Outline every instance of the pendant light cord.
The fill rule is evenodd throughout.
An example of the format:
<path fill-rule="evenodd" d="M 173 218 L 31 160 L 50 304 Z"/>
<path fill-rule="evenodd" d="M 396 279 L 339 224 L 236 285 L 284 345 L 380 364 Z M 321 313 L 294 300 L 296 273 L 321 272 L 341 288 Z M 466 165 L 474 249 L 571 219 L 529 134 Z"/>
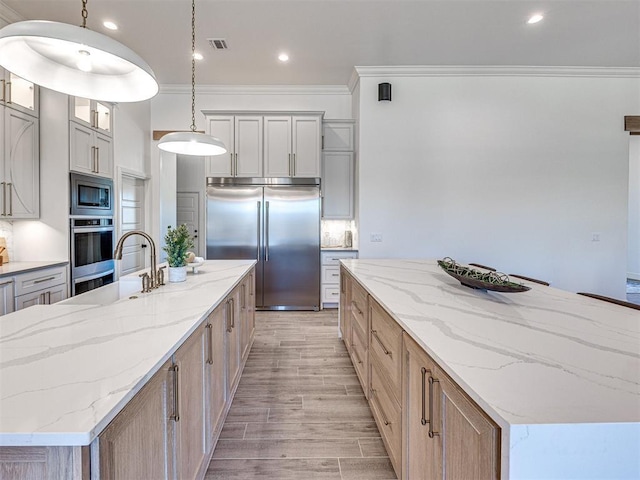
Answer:
<path fill-rule="evenodd" d="M 87 4 L 88 0 L 82 0 L 82 17 L 83 19 L 81 27 L 84 28 L 86 28 L 86 24 L 88 16 Z"/>
<path fill-rule="evenodd" d="M 195 110 L 195 0 L 192 0 L 192 73 L 191 79 L 192 83 L 192 118 L 191 131 L 196 132 Z"/>

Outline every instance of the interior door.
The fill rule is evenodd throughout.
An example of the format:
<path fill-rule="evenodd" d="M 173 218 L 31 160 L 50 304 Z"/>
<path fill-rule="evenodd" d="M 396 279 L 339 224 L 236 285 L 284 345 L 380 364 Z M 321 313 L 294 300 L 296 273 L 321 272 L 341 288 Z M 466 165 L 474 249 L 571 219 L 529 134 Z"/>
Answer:
<path fill-rule="evenodd" d="M 200 241 L 199 236 L 199 194 L 196 192 L 177 192 L 177 224 L 180 225 L 185 224 L 189 231 L 191 237 L 193 238 L 194 246 L 191 250 L 198 256 L 200 256 L 200 250 L 199 245 Z"/>
<path fill-rule="evenodd" d="M 145 223 L 144 214 L 145 210 L 144 199 L 144 181 L 138 178 L 127 176 L 123 176 L 121 189 L 120 228 L 121 234 L 134 230 L 139 230 L 144 231 L 145 227 Z M 126 275 L 145 268 L 145 253 L 149 247 L 144 239 L 138 235 L 133 235 L 126 240 L 124 245 L 121 266 L 121 275 Z"/>
<path fill-rule="evenodd" d="M 304 309 L 317 309 L 319 305 L 320 275 L 320 258 L 319 239 L 320 235 L 319 202 L 319 191 L 318 187 L 302 186 L 284 186 L 280 187 L 265 187 L 264 232 L 263 307 L 290 307 Z"/>

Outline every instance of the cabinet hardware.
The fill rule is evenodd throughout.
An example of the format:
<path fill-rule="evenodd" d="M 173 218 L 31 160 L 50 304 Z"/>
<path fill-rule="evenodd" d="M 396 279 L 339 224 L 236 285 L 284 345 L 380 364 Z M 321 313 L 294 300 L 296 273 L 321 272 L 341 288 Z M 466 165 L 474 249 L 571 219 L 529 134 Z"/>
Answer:
<path fill-rule="evenodd" d="M 359 356 L 358 352 L 357 351 L 354 347 L 356 347 L 356 345 L 357 344 L 353 343 L 351 345 L 353 353 L 356 357 L 356 359 L 358 364 L 362 364 L 363 363 Z"/>
<path fill-rule="evenodd" d="M 46 294 L 47 292 L 47 304 L 51 305 L 51 291 L 47 291 Z"/>
<path fill-rule="evenodd" d="M 1 101 L 4 102 L 5 102 L 5 97 L 6 99 L 5 93 L 6 87 L 6 83 L 4 79 L 0 79 L 0 82 L 2 82 L 2 97 Z"/>
<path fill-rule="evenodd" d="M 5 101 L 7 104 L 11 104 L 12 102 L 11 98 L 12 96 L 12 92 L 11 87 L 12 83 L 11 81 L 7 81 L 5 85 L 6 85 L 6 92 Z"/>
<path fill-rule="evenodd" d="M 429 387 L 429 418 L 430 418 L 428 435 L 430 439 L 435 436 L 439 436 L 441 434 L 433 430 L 433 423 L 434 418 L 433 409 L 433 389 L 434 391 L 433 383 L 439 383 L 439 380 L 433 378 L 431 371 L 428 379 Z"/>
<path fill-rule="evenodd" d="M 294 152 L 293 157 L 293 175 L 295 178 L 296 174 L 296 155 Z"/>
<path fill-rule="evenodd" d="M 326 147 L 324 147 L 324 142 L 325 138 L 323 134 L 321 137 L 321 148 L 322 150 Z"/>
<path fill-rule="evenodd" d="M 51 276 L 51 277 L 35 280 L 34 283 L 35 284 L 41 283 L 53 280 L 57 277 L 54 276 Z"/>
<path fill-rule="evenodd" d="M 260 238 L 261 210 L 261 202 L 257 200 L 257 245 L 257 260 L 259 263 L 260 259 L 260 245 L 261 243 Z"/>
<path fill-rule="evenodd" d="M 6 182 L 0 182 L 2 186 L 2 204 L 3 202 L 2 209 L 2 216 L 6 216 Z"/>
<path fill-rule="evenodd" d="M 91 127 L 96 127 L 95 122 L 95 115 L 96 111 L 92 109 L 91 111 L 90 109 L 90 115 L 89 122 Z"/>
<path fill-rule="evenodd" d="M 246 308 L 246 285 L 244 282 L 241 286 L 241 300 L 242 298 L 241 305 L 241 310 L 247 309 Z"/>
<path fill-rule="evenodd" d="M 10 216 L 14 215 L 13 214 L 12 201 L 12 195 L 13 185 L 10 181 L 7 185 L 9 192 L 9 211 L 7 215 Z"/>
<path fill-rule="evenodd" d="M 386 426 L 390 425 L 390 422 L 388 421 L 381 404 L 378 402 L 377 397 L 377 392 L 374 388 L 370 388 L 371 400 L 374 400 L 377 405 L 384 424 Z"/>
<path fill-rule="evenodd" d="M 95 110 L 94 113 L 94 121 L 95 125 L 94 126 L 95 128 L 99 128 L 99 114 L 97 110 Z"/>
<path fill-rule="evenodd" d="M 321 217 L 324 217 L 324 196 L 321 196 L 320 199 L 321 213 Z"/>
<path fill-rule="evenodd" d="M 232 330 L 230 317 L 230 300 L 229 298 L 226 302 L 225 311 L 225 315 L 226 331 L 230 334 Z"/>
<path fill-rule="evenodd" d="M 332 277 L 339 277 L 339 273 L 334 273 L 333 272 Z"/>
<path fill-rule="evenodd" d="M 340 277 L 340 293 L 344 294 L 345 293 L 344 284 L 344 278 L 342 277 Z"/>
<path fill-rule="evenodd" d="M 177 364 L 174 364 L 168 369 L 173 372 L 173 399 L 174 403 L 173 408 L 173 414 L 169 417 L 176 422 L 180 421 L 179 411 L 179 368 Z"/>
<path fill-rule="evenodd" d="M 289 176 L 292 176 L 292 166 L 291 157 L 291 153 L 288 154 L 289 168 Z"/>
<path fill-rule="evenodd" d="M 95 172 L 98 173 L 99 173 L 99 147 L 96 147 L 96 168 Z"/>
<path fill-rule="evenodd" d="M 421 369 L 421 378 L 422 376 L 421 385 L 422 389 L 421 402 L 421 423 L 423 426 L 430 422 L 425 418 L 426 412 L 425 404 L 426 388 L 426 376 L 427 370 L 423 366 Z"/>
<path fill-rule="evenodd" d="M 333 296 L 337 296 L 340 294 L 336 292 L 332 292 L 331 295 Z"/>
<path fill-rule="evenodd" d="M 213 327 L 211 323 L 207 323 L 206 327 L 207 331 L 207 339 L 208 347 L 207 349 L 208 353 L 207 364 L 212 365 L 213 363 Z"/>
<path fill-rule="evenodd" d="M 230 153 L 230 176 L 234 177 L 234 154 L 232 153 Z"/>
<path fill-rule="evenodd" d="M 377 331 L 372 329 L 371 332 L 374 337 L 380 345 L 385 355 L 392 357 L 392 352 L 389 351 L 385 346 L 377 334 Z"/>
<path fill-rule="evenodd" d="M 362 310 L 360 310 L 356 302 L 355 301 L 351 301 L 352 305 L 357 310 L 360 315 L 364 316 L 364 314 Z"/>
<path fill-rule="evenodd" d="M 269 201 L 266 201 L 265 204 L 265 261 L 269 261 Z"/>
<path fill-rule="evenodd" d="M 235 303 L 234 298 L 232 298 L 230 299 L 231 307 L 231 327 L 232 329 L 235 328 Z"/>

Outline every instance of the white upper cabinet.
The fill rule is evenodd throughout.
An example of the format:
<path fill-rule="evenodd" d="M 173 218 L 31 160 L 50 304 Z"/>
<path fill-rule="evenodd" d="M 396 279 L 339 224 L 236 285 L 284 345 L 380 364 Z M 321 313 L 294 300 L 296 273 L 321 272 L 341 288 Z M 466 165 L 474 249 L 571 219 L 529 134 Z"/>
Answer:
<path fill-rule="evenodd" d="M 265 177 L 320 177 L 321 134 L 322 114 L 313 115 L 301 115 L 283 116 L 279 115 L 265 116 Z"/>
<path fill-rule="evenodd" d="M 113 111 L 112 107 L 109 103 L 78 97 L 69 96 L 69 119 L 82 125 L 87 126 L 105 135 L 112 136 L 112 121 Z"/>
<path fill-rule="evenodd" d="M 102 134 L 95 130 L 71 121 L 69 124 L 69 147 L 70 171 L 111 178 L 113 177 L 113 151 L 112 138 Z"/>
<path fill-rule="evenodd" d="M 354 189 L 355 183 L 354 125 L 354 120 L 332 120 L 323 123 L 323 143 L 322 180 L 322 219 L 354 219 L 355 201 Z"/>
<path fill-rule="evenodd" d="M 354 120 L 330 120 L 323 123 L 323 151 L 327 152 L 334 151 L 354 151 Z"/>
<path fill-rule="evenodd" d="M 208 133 L 222 141 L 227 149 L 227 153 L 206 158 L 206 175 L 216 177 L 263 177 L 262 165 L 263 157 L 262 143 L 263 121 L 262 116 L 250 115 L 215 115 L 207 116 L 208 124 Z"/>
<path fill-rule="evenodd" d="M 39 120 L 31 115 L 9 108 L 0 108 L 1 115 L 0 126 L 0 146 L 3 153 L 0 172 L 0 218 L 7 219 L 32 219 L 39 218 Z"/>
<path fill-rule="evenodd" d="M 2 105 L 37 117 L 39 113 L 39 89 L 36 85 L 6 70 L 0 68 L 0 97 Z"/>

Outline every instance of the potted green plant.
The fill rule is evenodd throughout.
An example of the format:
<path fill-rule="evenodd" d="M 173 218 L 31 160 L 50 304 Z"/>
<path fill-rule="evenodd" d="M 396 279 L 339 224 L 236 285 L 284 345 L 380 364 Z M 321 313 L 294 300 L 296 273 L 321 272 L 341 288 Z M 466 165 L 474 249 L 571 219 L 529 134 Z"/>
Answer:
<path fill-rule="evenodd" d="M 194 244 L 186 225 L 182 224 L 173 230 L 170 225 L 164 238 L 165 242 L 163 249 L 167 254 L 167 260 L 169 267 L 169 282 L 180 282 L 186 280 L 187 264 L 188 249 L 193 248 Z"/>

